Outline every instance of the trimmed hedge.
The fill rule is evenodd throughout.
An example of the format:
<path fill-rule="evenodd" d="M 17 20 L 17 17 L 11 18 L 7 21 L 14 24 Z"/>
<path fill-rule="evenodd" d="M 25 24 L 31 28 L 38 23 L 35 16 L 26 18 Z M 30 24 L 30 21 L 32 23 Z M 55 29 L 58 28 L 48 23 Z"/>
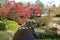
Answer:
<path fill-rule="evenodd" d="M 13 31 L 18 30 L 16 29 L 20 26 L 17 24 L 17 22 L 9 20 L 4 20 L 3 22 L 7 25 L 8 29 L 8 30 Z"/>

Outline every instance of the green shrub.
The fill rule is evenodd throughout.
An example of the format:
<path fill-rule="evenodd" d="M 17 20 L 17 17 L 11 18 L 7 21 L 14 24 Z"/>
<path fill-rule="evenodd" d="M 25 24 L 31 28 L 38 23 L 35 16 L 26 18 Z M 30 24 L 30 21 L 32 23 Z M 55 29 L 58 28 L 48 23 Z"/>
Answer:
<path fill-rule="evenodd" d="M 9 20 L 4 20 L 3 22 L 7 25 L 8 29 L 8 30 L 15 31 L 19 26 L 17 23 L 17 22 Z"/>
<path fill-rule="evenodd" d="M 55 38 L 59 39 L 60 38 L 60 34 L 59 36 L 57 33 L 43 33 L 39 35 L 38 34 L 37 39 L 55 39 Z"/>
<path fill-rule="evenodd" d="M 37 35 L 36 38 L 39 39 L 57 39 L 55 38 L 59 39 L 60 37 L 60 35 L 56 34 L 58 33 L 52 32 L 54 33 L 47 32 L 45 33 L 40 34 L 42 33 L 38 33 L 38 35 L 36 34 Z"/>
<path fill-rule="evenodd" d="M 0 30 L 2 31 L 6 30 L 6 25 L 4 23 L 0 23 Z"/>
<path fill-rule="evenodd" d="M 58 33 L 53 31 L 48 31 L 48 30 L 44 33 L 43 38 L 52 38 L 50 39 L 60 38 L 60 35 L 56 34 Z"/>
<path fill-rule="evenodd" d="M 45 33 L 45 37 L 48 38 L 58 38 L 58 37 L 57 33 Z"/>

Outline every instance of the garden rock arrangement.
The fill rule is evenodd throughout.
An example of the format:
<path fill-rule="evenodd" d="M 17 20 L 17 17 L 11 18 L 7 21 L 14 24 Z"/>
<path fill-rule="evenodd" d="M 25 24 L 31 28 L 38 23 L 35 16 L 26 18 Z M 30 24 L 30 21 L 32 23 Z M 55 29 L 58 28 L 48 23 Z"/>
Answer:
<path fill-rule="evenodd" d="M 26 40 L 35 40 L 35 37 L 34 37 L 34 28 L 33 28 L 34 26 L 33 25 L 37 26 L 34 23 L 31 23 L 31 24 L 26 24 L 30 18 L 31 16 L 35 17 L 36 16 L 36 17 L 42 13 L 42 9 L 39 7 L 39 5 L 35 5 L 33 6 L 31 5 L 29 6 L 27 5 L 26 7 L 25 5 L 21 5 L 17 3 L 14 0 L 11 1 L 8 1 L 7 3 L 2 4 L 2 7 L 0 8 L 0 21 L 2 21 L 4 23 L 0 25 L 0 30 L 3 30 L 3 33 L 1 35 L 3 35 L 3 38 L 1 40 L 5 40 L 6 39 L 6 40 L 12 40 L 10 39 L 12 37 L 12 33 L 10 33 L 10 31 L 16 31 L 17 30 L 17 32 L 15 34 L 13 38 L 13 40 L 20 40 L 20 38 L 22 38 L 21 40 L 25 40 L 26 39 Z M 21 26 L 21 28 L 23 27 L 28 27 L 28 29 L 25 29 L 23 28 L 23 29 L 18 29 Z M 26 24 L 26 25 L 22 26 L 23 24 Z M 4 30 L 6 33 L 4 34 Z M 10 30 L 8 33 L 8 30 Z M 24 34 L 26 34 L 24 35 Z M 7 36 L 5 37 L 5 36 Z M 22 36 L 24 36 L 22 37 Z M 25 37 L 25 36 L 27 36 Z M 4 38 L 6 38 L 4 39 Z M 18 29 L 18 30 L 17 29 Z M 15 39 L 16 38 L 16 39 Z"/>

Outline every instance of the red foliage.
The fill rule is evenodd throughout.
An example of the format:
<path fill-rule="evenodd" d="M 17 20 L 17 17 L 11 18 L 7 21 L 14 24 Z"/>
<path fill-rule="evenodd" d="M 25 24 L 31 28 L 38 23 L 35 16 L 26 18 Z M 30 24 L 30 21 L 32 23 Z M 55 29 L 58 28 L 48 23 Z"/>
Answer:
<path fill-rule="evenodd" d="M 33 13 L 37 15 L 42 13 L 42 9 L 37 5 L 32 5 L 34 6 L 30 6 L 30 9 L 33 9 L 31 10 L 32 12 Z"/>
<path fill-rule="evenodd" d="M 11 14 L 11 10 L 14 10 L 15 13 L 20 16 L 21 15 L 24 17 L 22 18 L 17 18 L 18 20 L 16 21 L 20 24 L 21 23 L 22 24 L 27 21 L 30 17 L 30 16 L 33 12 L 33 10 L 35 10 L 35 14 L 40 14 L 42 11 L 40 7 L 35 5 L 36 6 L 32 6 L 30 7 L 22 5 L 21 7 L 18 3 L 15 3 L 15 1 L 12 1 L 12 5 L 11 2 L 8 2 L 3 5 L 2 6 L 1 10 L 0 11 L 0 15 L 4 15 L 5 13 L 5 15 L 9 14 L 7 15 Z M 32 9 L 32 10 L 29 9 L 33 8 Z M 14 14 L 14 16 L 15 16 L 15 15 Z"/>

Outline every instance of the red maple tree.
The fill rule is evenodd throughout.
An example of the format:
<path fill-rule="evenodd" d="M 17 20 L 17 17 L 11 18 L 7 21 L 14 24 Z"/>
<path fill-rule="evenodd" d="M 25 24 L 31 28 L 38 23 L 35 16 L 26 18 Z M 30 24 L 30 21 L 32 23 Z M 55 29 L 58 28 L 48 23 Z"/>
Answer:
<path fill-rule="evenodd" d="M 30 6 L 28 7 L 28 6 L 25 6 L 23 5 L 22 6 L 20 5 L 14 1 L 11 4 L 11 1 L 10 1 L 2 5 L 2 8 L 0 9 L 0 16 L 2 15 L 3 16 L 3 15 L 6 15 L 8 18 L 7 19 L 9 18 L 9 19 L 12 19 L 18 22 L 19 24 L 22 24 L 28 21 L 27 21 L 30 18 L 31 14 L 33 14 L 33 13 L 37 15 L 40 14 L 42 12 L 42 9 L 38 5 L 35 5 L 35 6 Z M 33 9 L 31 10 L 31 8 Z M 35 11 L 34 10 L 35 10 Z M 34 11 L 34 12 L 33 11 Z"/>

